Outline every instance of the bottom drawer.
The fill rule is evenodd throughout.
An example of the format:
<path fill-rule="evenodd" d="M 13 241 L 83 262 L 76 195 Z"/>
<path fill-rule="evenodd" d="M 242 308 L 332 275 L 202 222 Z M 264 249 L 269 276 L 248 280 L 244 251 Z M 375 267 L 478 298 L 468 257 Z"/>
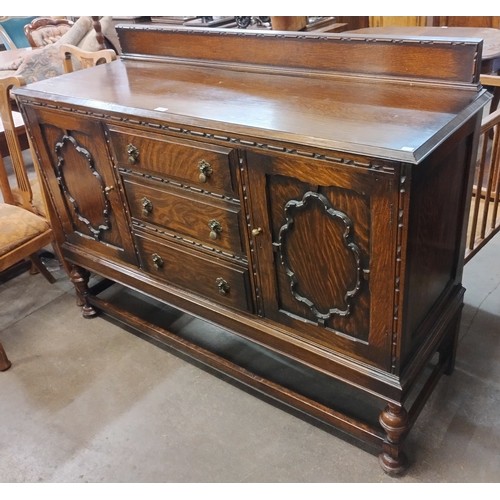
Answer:
<path fill-rule="evenodd" d="M 242 310 L 251 311 L 252 307 L 249 290 L 249 276 L 248 269 L 240 266 L 231 264 L 216 257 L 210 258 L 201 254 L 196 254 L 175 244 L 159 240 L 149 235 L 136 233 L 134 236 L 139 253 L 140 263 L 142 269 L 160 279 L 225 305 Z"/>

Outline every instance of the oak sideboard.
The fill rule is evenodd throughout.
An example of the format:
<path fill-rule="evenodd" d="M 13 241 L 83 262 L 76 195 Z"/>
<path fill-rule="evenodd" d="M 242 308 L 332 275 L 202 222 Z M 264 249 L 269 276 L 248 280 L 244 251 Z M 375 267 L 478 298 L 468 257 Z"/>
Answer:
<path fill-rule="evenodd" d="M 123 53 L 117 61 L 31 84 L 14 91 L 37 156 L 58 245 L 86 318 L 106 313 L 132 329 L 304 417 L 345 433 L 376 454 L 385 473 L 400 474 L 408 467 L 403 442 L 441 375 L 453 371 L 464 291 L 461 281 L 473 168 L 482 110 L 492 97 L 479 84 L 482 40 L 408 37 L 204 29 L 135 24 L 117 26 Z"/>

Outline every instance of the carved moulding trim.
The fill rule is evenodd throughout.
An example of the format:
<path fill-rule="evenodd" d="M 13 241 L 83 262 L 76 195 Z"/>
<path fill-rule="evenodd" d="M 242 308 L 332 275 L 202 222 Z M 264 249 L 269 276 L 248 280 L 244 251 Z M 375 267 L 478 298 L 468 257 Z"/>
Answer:
<path fill-rule="evenodd" d="M 423 45 L 476 45 L 478 43 L 459 39 L 450 41 L 437 38 L 418 39 L 412 38 L 395 38 L 388 35 L 384 36 L 363 36 L 359 34 L 353 36 L 342 33 L 334 34 L 323 34 L 292 32 L 280 32 L 269 30 L 265 30 L 259 31 L 255 30 L 249 31 L 219 28 L 218 29 L 210 28 L 209 29 L 167 26 L 151 25 L 137 25 L 132 24 L 120 26 L 120 30 L 125 31 L 149 31 L 174 33 L 190 35 L 194 34 L 199 35 L 221 36 L 244 38 L 264 38 L 287 39 L 311 39 L 315 40 L 326 39 L 357 43 L 361 41 L 369 43 L 386 43 L 390 42 L 394 44 Z"/>
<path fill-rule="evenodd" d="M 402 287 L 403 259 L 403 235 L 406 220 L 405 216 L 407 175 L 403 171 L 399 181 L 399 187 L 397 225 L 396 240 L 395 271 L 394 294 L 393 326 L 392 331 L 391 372 L 395 373 L 398 356 L 398 333 L 400 326 L 400 306 L 402 303 L 402 296 L 401 291 Z"/>
<path fill-rule="evenodd" d="M 167 230 L 143 222 L 133 218 L 132 223 L 134 227 L 165 236 L 184 243 L 188 245 L 200 248 L 235 260 L 246 265 L 247 261 L 245 257 L 210 246 L 207 245 L 193 239 L 188 238 Z"/>
<path fill-rule="evenodd" d="M 111 209 L 110 204 L 105 189 L 105 184 L 99 172 L 95 169 L 93 157 L 87 149 L 79 145 L 73 137 L 68 135 L 64 135 L 55 145 L 55 152 L 57 157 L 56 172 L 57 179 L 67 199 L 71 204 L 78 219 L 85 224 L 88 228 L 92 237 L 97 240 L 100 240 L 103 231 L 107 231 L 111 229 L 110 213 Z M 72 195 L 65 181 L 63 169 L 65 162 L 62 151 L 66 144 L 70 144 L 79 154 L 83 156 L 103 195 L 104 204 L 103 213 L 103 221 L 96 226 L 92 224 L 90 220 L 81 213 L 77 201 Z"/>
<path fill-rule="evenodd" d="M 239 199 L 225 194 L 216 193 L 190 185 L 183 181 L 182 182 L 156 175 L 131 169 L 130 168 L 118 167 L 118 171 L 123 174 L 140 177 L 146 179 L 171 185 L 179 188 L 204 194 L 217 199 L 227 200 L 233 202 L 239 202 Z"/>
<path fill-rule="evenodd" d="M 279 254 L 281 262 L 290 281 L 290 286 L 291 292 L 294 298 L 308 307 L 317 319 L 318 324 L 322 324 L 333 315 L 342 316 L 347 316 L 351 314 L 351 301 L 359 291 L 361 286 L 361 267 L 359 247 L 354 242 L 352 236 L 352 223 L 349 217 L 343 212 L 332 207 L 328 199 L 320 193 L 309 191 L 304 194 L 302 201 L 290 200 L 285 206 L 286 223 L 280 228 L 277 246 L 279 250 Z M 295 273 L 291 268 L 287 256 L 286 250 L 287 236 L 293 229 L 295 222 L 292 212 L 296 210 L 300 210 L 306 207 L 311 202 L 315 202 L 320 204 L 328 217 L 340 220 L 344 226 L 343 239 L 346 249 L 352 253 L 356 268 L 355 273 L 354 285 L 351 289 L 347 289 L 344 296 L 346 305 L 342 308 L 335 306 L 331 307 L 326 313 L 320 311 L 313 301 L 306 297 L 300 294 L 297 290 L 299 283 Z"/>
<path fill-rule="evenodd" d="M 66 112 L 75 113 L 97 119 L 123 124 L 143 127 L 172 133 L 178 135 L 204 139 L 213 142 L 222 142 L 245 148 L 254 148 L 271 152 L 283 153 L 313 159 L 321 160 L 332 163 L 352 166 L 376 171 L 382 174 L 392 174 L 396 171 L 392 162 L 387 162 L 381 159 L 363 160 L 327 154 L 323 151 L 305 150 L 232 136 L 196 130 L 165 123 L 156 123 L 152 121 L 105 113 L 64 105 L 35 101 L 29 98 L 23 97 L 23 102 L 32 106 L 48 108 Z"/>

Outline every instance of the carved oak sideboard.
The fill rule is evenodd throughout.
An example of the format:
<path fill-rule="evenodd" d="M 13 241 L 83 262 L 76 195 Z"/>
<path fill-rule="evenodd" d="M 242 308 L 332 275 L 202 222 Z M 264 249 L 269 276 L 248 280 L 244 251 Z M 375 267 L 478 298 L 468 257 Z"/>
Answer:
<path fill-rule="evenodd" d="M 482 109 L 491 97 L 478 84 L 482 42 L 475 39 L 388 39 L 357 35 L 321 35 L 280 32 L 193 29 L 145 25 L 117 26 L 124 55 L 118 61 L 33 84 L 15 91 L 40 163 L 44 186 L 53 210 L 51 222 L 86 318 L 102 311 L 179 352 L 189 356 L 298 412 L 354 436 L 378 452 L 383 470 L 397 475 L 407 468 L 403 442 L 441 374 L 453 369 L 464 290 L 461 282 L 468 197 Z M 201 326 L 187 336 L 164 323 L 169 311 L 180 311 Z M 143 299 L 154 302 L 157 313 L 141 314 L 131 304 Z M 112 287 L 135 297 L 117 300 Z M 226 340 L 217 342 L 216 326 Z"/>

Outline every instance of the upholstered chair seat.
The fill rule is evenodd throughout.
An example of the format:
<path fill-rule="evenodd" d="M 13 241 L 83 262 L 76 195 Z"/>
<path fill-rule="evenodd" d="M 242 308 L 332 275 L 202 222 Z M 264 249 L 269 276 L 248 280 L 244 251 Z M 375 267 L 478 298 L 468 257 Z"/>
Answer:
<path fill-rule="evenodd" d="M 44 234 L 50 231 L 50 227 L 46 219 L 40 217 L 35 214 L 20 207 L 8 204 L 0 203 L 0 226 L 2 229 L 0 232 L 0 270 L 4 270 L 9 265 L 4 265 L 2 258 L 13 250 L 28 242 L 30 242 L 35 238 Z"/>

